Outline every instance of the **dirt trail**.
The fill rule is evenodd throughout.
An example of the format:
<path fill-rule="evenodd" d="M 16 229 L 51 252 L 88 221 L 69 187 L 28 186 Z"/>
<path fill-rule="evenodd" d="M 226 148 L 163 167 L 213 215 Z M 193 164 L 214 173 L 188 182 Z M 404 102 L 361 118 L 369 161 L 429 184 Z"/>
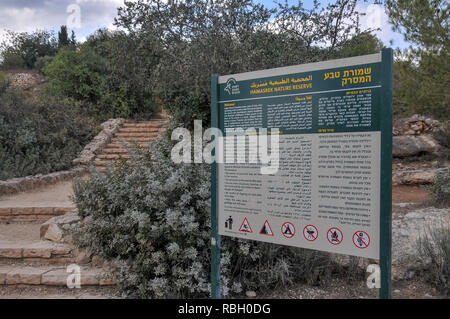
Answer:
<path fill-rule="evenodd" d="M 422 187 L 414 185 L 399 185 L 397 186 L 393 186 L 392 193 L 392 201 L 395 203 L 417 203 L 425 201 L 431 199 L 428 193 L 424 191 Z"/>
<path fill-rule="evenodd" d="M 63 207 L 70 207 L 74 205 L 70 198 L 73 195 L 72 182 L 73 181 L 69 180 L 52 185 L 47 187 L 25 192 L 7 196 L 0 196 L 0 207 L 50 207 L 54 206 Z"/>

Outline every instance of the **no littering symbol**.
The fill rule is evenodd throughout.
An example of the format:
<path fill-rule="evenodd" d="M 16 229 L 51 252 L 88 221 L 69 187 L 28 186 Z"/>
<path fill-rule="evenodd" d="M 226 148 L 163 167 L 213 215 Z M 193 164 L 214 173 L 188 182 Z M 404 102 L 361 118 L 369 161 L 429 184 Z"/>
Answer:
<path fill-rule="evenodd" d="M 334 245 L 339 245 L 341 242 L 342 244 L 343 236 L 342 231 L 339 229 L 335 227 L 333 227 L 329 229 L 327 233 L 327 238 L 330 243 Z"/>
<path fill-rule="evenodd" d="M 295 234 L 295 228 L 293 224 L 289 222 L 287 222 L 282 225 L 281 230 L 284 237 L 288 238 L 288 239 L 293 237 Z"/>
<path fill-rule="evenodd" d="M 306 225 L 303 230 L 303 234 L 306 240 L 311 241 L 315 241 L 318 237 L 318 232 L 317 228 L 313 225 Z"/>
<path fill-rule="evenodd" d="M 370 238 L 368 234 L 366 232 L 362 231 L 358 231 L 354 233 L 353 238 L 353 242 L 355 245 L 357 247 L 361 249 L 367 248 L 369 246 L 370 242 Z"/>

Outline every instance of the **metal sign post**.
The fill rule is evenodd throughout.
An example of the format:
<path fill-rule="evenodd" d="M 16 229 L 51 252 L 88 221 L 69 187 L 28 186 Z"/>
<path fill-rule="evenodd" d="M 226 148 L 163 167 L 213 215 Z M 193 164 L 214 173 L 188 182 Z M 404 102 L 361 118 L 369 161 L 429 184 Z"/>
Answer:
<path fill-rule="evenodd" d="M 234 148 L 234 140 L 240 136 L 246 141 L 256 134 L 258 143 L 273 134 L 279 136 L 279 165 L 275 173 L 265 173 L 253 164 L 232 161 L 212 164 L 211 169 L 211 298 L 220 298 L 220 236 L 228 236 L 368 258 L 379 259 L 381 274 L 380 298 L 391 298 L 392 129 L 393 57 L 392 49 L 385 49 L 376 54 L 224 76 L 212 75 L 211 80 L 211 126 L 222 131 L 219 144 Z M 238 136 L 228 134 L 238 129 L 245 133 Z"/>

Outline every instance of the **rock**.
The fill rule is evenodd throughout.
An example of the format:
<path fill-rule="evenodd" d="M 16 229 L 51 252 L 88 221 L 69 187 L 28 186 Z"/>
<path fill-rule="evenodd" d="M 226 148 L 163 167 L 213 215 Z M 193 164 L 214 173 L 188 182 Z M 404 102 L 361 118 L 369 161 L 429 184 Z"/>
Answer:
<path fill-rule="evenodd" d="M 104 264 L 104 259 L 101 257 L 96 255 L 92 257 L 92 265 L 95 267 L 102 267 Z"/>
<path fill-rule="evenodd" d="M 429 236 L 429 231 L 443 226 L 444 225 L 450 225 L 450 209 L 446 208 L 439 209 L 434 207 L 427 207 L 429 208 L 420 209 L 412 211 L 407 214 L 401 219 L 397 217 L 393 219 L 392 228 L 392 257 L 393 265 L 401 265 L 403 269 L 413 268 L 418 266 L 418 262 L 417 239 Z M 410 278 L 415 273 L 410 271 L 404 275 L 406 278 Z M 403 275 L 398 274 L 399 278 Z"/>
<path fill-rule="evenodd" d="M 401 291 L 397 289 L 393 291 L 395 292 L 393 293 L 400 293 Z"/>
<path fill-rule="evenodd" d="M 432 183 L 433 178 L 435 175 L 436 169 L 431 169 L 415 170 L 409 170 L 393 171 L 392 178 L 393 185 L 402 185 L 423 184 L 427 184 Z"/>
<path fill-rule="evenodd" d="M 255 291 L 246 291 L 246 296 L 249 298 L 255 298 L 257 295 Z"/>
<path fill-rule="evenodd" d="M 72 224 L 80 221 L 82 219 L 78 215 L 78 211 L 72 211 L 60 216 L 53 217 L 41 225 L 40 230 L 40 235 L 41 239 L 45 239 L 57 242 L 65 242 L 65 237 L 64 226 Z"/>
<path fill-rule="evenodd" d="M 88 253 L 84 250 L 80 250 L 77 255 L 76 259 L 76 263 L 79 264 L 86 264 L 90 262 L 91 260 L 91 259 Z"/>
<path fill-rule="evenodd" d="M 439 148 L 439 144 L 429 135 L 423 135 L 419 136 L 393 136 L 393 144 L 392 153 L 394 157 L 403 157 L 419 155 L 425 153 L 436 153 Z"/>
<path fill-rule="evenodd" d="M 45 233 L 44 238 L 55 242 L 61 242 L 63 238 L 63 232 L 58 225 L 53 223 L 54 224 L 50 224 L 46 232 Z"/>
<path fill-rule="evenodd" d="M 425 299 L 426 298 L 432 299 L 434 297 L 430 294 L 426 293 L 425 295 Z"/>

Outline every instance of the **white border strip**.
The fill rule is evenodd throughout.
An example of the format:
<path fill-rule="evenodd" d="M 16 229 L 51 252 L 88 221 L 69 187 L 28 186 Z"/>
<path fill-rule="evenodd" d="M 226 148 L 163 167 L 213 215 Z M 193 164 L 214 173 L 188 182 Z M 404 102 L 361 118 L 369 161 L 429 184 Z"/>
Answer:
<path fill-rule="evenodd" d="M 219 76 L 218 83 L 220 84 L 225 83 L 229 78 L 233 78 L 237 81 L 249 80 L 251 79 L 268 77 L 293 74 L 298 73 L 314 71 L 324 69 L 344 67 L 372 63 L 381 62 L 381 52 L 376 54 L 340 59 L 318 62 L 284 67 L 262 70 L 250 72 L 228 75 Z"/>
<path fill-rule="evenodd" d="M 354 88 L 342 89 L 332 90 L 322 91 L 310 92 L 291 94 L 285 95 L 267 96 L 261 97 L 249 98 L 233 100 L 223 100 L 218 102 L 218 103 L 222 103 L 235 102 L 252 100 L 265 99 L 272 98 L 287 97 L 291 96 L 308 95 L 324 93 L 331 92 L 338 92 L 343 91 L 358 90 L 375 88 L 379 88 L 382 86 L 380 85 L 375 85 L 377 86 L 362 87 Z"/>

